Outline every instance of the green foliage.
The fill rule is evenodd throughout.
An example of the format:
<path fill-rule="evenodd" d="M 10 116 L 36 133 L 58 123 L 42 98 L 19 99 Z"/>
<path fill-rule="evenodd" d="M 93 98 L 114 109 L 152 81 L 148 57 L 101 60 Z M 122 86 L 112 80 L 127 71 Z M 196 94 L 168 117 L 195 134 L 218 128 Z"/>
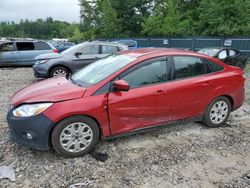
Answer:
<path fill-rule="evenodd" d="M 154 13 L 146 19 L 144 24 L 143 25 L 143 33 L 147 34 L 149 36 L 174 36 L 191 35 L 188 31 L 191 20 L 187 17 L 183 17 L 179 9 L 179 4 L 180 3 L 175 0 L 164 0 L 160 2 L 159 2 L 156 7 Z"/>
<path fill-rule="evenodd" d="M 161 37 L 181 37 L 197 35 L 218 36 L 223 36 L 227 37 L 232 36 L 242 35 L 250 36 L 250 0 L 79 0 L 79 4 L 81 8 L 81 20 L 79 24 L 75 23 L 70 24 L 66 22 L 56 21 L 51 18 L 43 19 L 37 19 L 36 21 L 22 20 L 18 24 L 13 22 L 0 22 L 0 37 L 24 37 L 45 39 L 58 38 L 68 38 L 74 42 L 78 42 L 85 40 L 100 38 L 145 37 L 150 36 Z"/>
<path fill-rule="evenodd" d="M 199 16 L 199 20 L 197 21 L 196 26 L 197 33 L 201 33 L 202 35 L 221 36 L 245 35 L 250 35 L 250 0 L 202 0 L 197 10 L 200 12 Z"/>
<path fill-rule="evenodd" d="M 72 38 L 76 34 L 76 30 L 79 30 L 79 24 L 74 23 L 72 24 L 66 23 L 68 22 L 55 21 L 51 18 L 47 18 L 46 20 L 38 19 L 36 21 L 22 20 L 18 23 L 10 22 L 0 22 L 0 37 L 11 37 L 32 38 L 45 39 L 60 38 Z"/>

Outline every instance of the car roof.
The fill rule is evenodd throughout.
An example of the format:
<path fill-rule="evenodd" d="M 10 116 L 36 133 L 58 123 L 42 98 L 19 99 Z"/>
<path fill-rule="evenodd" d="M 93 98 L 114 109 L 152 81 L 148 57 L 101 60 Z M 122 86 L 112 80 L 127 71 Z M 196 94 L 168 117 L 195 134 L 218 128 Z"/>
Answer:
<path fill-rule="evenodd" d="M 141 57 L 155 57 L 160 56 L 177 55 L 187 55 L 192 56 L 207 57 L 205 58 L 209 57 L 209 56 L 186 50 L 177 49 L 171 48 L 141 48 L 143 49 L 130 50 L 118 52 L 120 54 L 126 55 L 138 58 Z"/>
<path fill-rule="evenodd" d="M 7 43 L 14 42 L 12 43 L 17 42 L 44 42 L 49 43 L 47 41 L 41 40 L 7 40 L 9 41 L 5 41 L 1 43 Z"/>

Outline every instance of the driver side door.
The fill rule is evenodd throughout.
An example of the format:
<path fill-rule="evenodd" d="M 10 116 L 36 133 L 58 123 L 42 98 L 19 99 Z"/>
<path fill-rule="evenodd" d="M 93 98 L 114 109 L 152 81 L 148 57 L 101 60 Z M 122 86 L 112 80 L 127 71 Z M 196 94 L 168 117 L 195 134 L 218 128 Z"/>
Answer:
<path fill-rule="evenodd" d="M 170 88 L 170 82 L 166 82 L 169 80 L 169 65 L 166 57 L 162 57 L 139 63 L 124 73 L 120 75 L 118 79 L 126 81 L 130 86 L 130 90 L 126 92 L 116 91 L 114 90 L 109 93 L 108 100 L 108 107 L 110 123 L 111 133 L 113 135 L 121 133 L 125 133 L 131 131 L 151 126 L 155 126 L 160 124 L 165 123 L 171 120 L 171 111 L 170 102 L 168 99 L 168 95 L 167 93 Z"/>

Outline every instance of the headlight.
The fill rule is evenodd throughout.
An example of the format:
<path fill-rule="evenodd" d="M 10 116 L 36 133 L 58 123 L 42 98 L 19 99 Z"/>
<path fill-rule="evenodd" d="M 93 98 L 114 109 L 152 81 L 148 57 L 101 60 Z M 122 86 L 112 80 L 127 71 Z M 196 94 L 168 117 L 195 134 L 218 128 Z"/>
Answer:
<path fill-rule="evenodd" d="M 38 63 L 41 64 L 46 63 L 48 60 L 46 59 L 47 60 L 42 60 Z"/>
<path fill-rule="evenodd" d="M 28 104 L 22 105 L 14 110 L 13 113 L 14 116 L 19 117 L 28 117 L 37 115 L 41 113 L 51 106 L 54 103 L 40 103 L 36 104 Z"/>

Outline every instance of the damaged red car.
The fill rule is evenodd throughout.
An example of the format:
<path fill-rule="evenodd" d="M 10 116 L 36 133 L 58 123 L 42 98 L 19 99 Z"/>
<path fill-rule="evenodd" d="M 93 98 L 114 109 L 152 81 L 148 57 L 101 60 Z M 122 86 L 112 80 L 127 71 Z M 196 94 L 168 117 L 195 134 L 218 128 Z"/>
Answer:
<path fill-rule="evenodd" d="M 151 48 L 120 52 L 103 59 L 99 60 L 67 78 L 63 77 L 48 79 L 29 86 L 17 92 L 11 99 L 11 107 L 7 116 L 11 139 L 20 144 L 31 148 L 44 149 L 54 148 L 59 154 L 65 157 L 74 157 L 81 156 L 93 150 L 99 140 L 106 139 L 153 129 L 185 121 L 200 121 L 204 124 L 211 127 L 218 127 L 226 122 L 230 113 L 238 108 L 243 104 L 244 96 L 244 87 L 245 77 L 241 69 L 227 65 L 216 59 L 205 55 L 192 52 L 172 49 L 155 49 Z"/>

